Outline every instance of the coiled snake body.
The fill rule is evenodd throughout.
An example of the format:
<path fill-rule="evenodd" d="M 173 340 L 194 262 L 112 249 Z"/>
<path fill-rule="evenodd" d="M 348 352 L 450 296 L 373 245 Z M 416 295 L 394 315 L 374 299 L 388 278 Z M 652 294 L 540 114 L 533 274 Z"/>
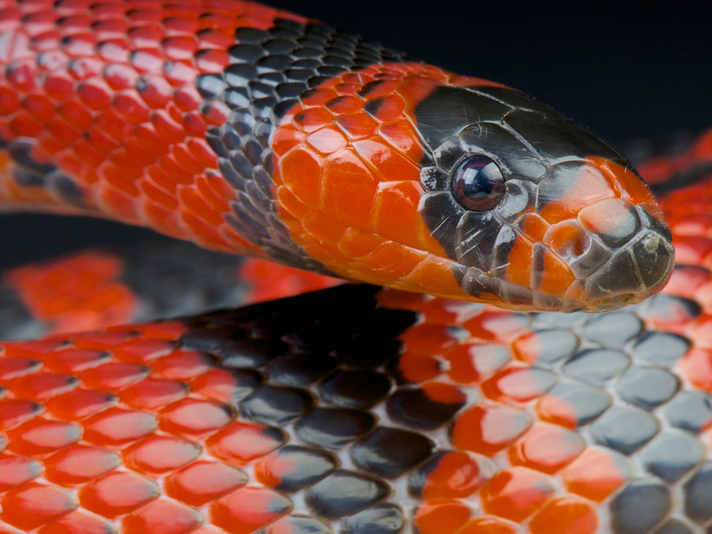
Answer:
<path fill-rule="evenodd" d="M 119 218 L 220 251 L 235 252 L 379 286 L 348 285 L 284 301 L 181 319 L 4 344 L 0 362 L 0 424 L 6 449 L 0 457 L 1 518 L 5 531 L 79 532 L 382 533 L 588 533 L 703 532 L 712 517 L 704 432 L 711 418 L 705 289 L 707 285 L 706 137 L 672 160 L 653 159 L 645 168 L 654 180 L 667 173 L 662 209 L 627 159 L 585 129 L 518 91 L 484 80 L 456 75 L 316 22 L 247 1 L 100 2 L 0 2 L 0 140 L 3 145 L 0 210 L 33 209 Z M 664 293 L 654 297 L 672 275 L 674 234 L 680 266 Z M 532 313 L 544 311 L 609 311 L 602 315 Z"/>

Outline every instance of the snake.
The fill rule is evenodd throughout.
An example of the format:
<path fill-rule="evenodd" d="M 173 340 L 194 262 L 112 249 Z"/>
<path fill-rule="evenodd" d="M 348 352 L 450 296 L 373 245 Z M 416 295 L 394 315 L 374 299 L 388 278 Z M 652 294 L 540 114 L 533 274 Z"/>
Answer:
<path fill-rule="evenodd" d="M 0 163 L 0 211 L 33 210 L 119 219 L 218 251 L 240 254 L 355 282 L 298 297 L 176 319 L 113 326 L 89 333 L 54 333 L 40 340 L 3 342 L 0 356 L 1 526 L 6 532 L 296 533 L 397 534 L 698 533 L 712 521 L 706 430 L 711 420 L 708 316 L 709 138 L 703 136 L 674 154 L 651 155 L 640 167 L 658 199 L 626 157 L 584 128 L 520 91 L 487 80 L 458 75 L 310 19 L 256 3 L 236 0 L 4 1 L 0 5 Z"/>

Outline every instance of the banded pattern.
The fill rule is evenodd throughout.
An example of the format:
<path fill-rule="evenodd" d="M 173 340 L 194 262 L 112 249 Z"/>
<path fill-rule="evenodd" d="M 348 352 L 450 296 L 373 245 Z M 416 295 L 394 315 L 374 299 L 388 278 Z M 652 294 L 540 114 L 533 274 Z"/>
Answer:
<path fill-rule="evenodd" d="M 342 281 L 261 260 L 208 251 L 190 243 L 156 235 L 139 243 L 81 251 L 63 257 L 12 269 L 2 274 L 0 288 L 0 340 L 35 338 L 51 334 L 94 330 L 117 325 L 199 313 L 223 307 L 236 307 L 255 302 L 298 294 L 338 284 Z"/>
<path fill-rule="evenodd" d="M 650 192 L 626 159 L 590 132 L 519 92 L 485 80 L 453 74 L 322 24 L 247 1 L 75 0 L 29 2 L 0 1 L 0 97 L 0 143 L 4 149 L 0 182 L 0 209 L 35 209 L 107 216 L 148 227 L 221 251 L 244 253 L 343 278 L 526 310 L 607 310 L 635 303 L 660 290 L 673 269 L 670 233 Z M 496 199 L 484 208 L 472 208 L 467 196 L 487 193 L 464 186 L 472 158 L 486 158 L 499 178 Z"/>

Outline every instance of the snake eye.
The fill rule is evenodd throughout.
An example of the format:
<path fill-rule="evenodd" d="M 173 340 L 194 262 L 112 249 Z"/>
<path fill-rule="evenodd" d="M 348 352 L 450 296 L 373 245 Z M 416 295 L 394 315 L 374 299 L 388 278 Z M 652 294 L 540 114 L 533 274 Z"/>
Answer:
<path fill-rule="evenodd" d="M 501 171 L 493 160 L 485 156 L 478 155 L 469 158 L 459 167 L 454 176 L 452 184 L 452 191 L 456 200 L 463 208 L 473 211 L 485 211 L 494 208 L 501 200 L 505 192 L 505 180 Z"/>

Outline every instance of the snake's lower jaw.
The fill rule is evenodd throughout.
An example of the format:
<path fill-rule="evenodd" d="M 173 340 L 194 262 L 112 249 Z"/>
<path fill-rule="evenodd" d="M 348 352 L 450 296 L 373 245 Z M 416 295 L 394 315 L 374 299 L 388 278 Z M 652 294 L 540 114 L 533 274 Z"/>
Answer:
<path fill-rule="evenodd" d="M 640 302 L 661 290 L 667 283 L 672 273 L 674 265 L 674 250 L 669 228 L 651 215 L 643 205 L 636 207 L 642 223 L 640 230 L 631 239 L 611 253 L 610 258 L 585 281 L 585 298 L 588 303 L 588 311 L 607 311 Z"/>
<path fill-rule="evenodd" d="M 501 300 L 496 302 L 498 306 L 520 310 L 574 312 L 578 311 L 593 312 L 610 311 L 641 302 L 661 290 L 670 278 L 674 264 L 674 252 L 671 234 L 656 204 L 644 203 L 636 206 L 622 199 L 612 199 L 596 203 L 574 219 L 568 219 L 550 227 L 541 243 L 533 244 L 531 258 L 531 284 L 527 287 L 508 278 L 504 267 L 485 273 L 475 267 L 460 265 L 458 275 L 462 289 L 473 297 L 492 295 Z M 513 263 L 517 259 L 510 253 L 509 259 Z M 505 268 L 512 270 L 509 264 Z"/>

